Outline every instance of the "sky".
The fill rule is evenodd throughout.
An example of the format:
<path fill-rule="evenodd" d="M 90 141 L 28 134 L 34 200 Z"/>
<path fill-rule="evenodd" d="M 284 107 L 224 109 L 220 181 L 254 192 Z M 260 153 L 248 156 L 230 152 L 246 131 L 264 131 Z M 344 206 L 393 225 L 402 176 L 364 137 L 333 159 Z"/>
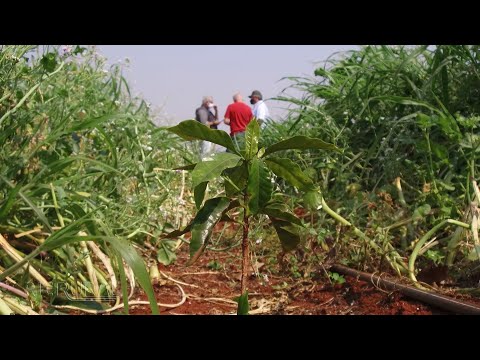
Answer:
<path fill-rule="evenodd" d="M 140 95 L 161 113 L 156 121 L 161 125 L 174 124 L 184 120 L 194 118 L 195 109 L 199 107 L 203 96 L 211 95 L 219 108 L 219 118 L 223 119 L 226 108 L 232 101 L 233 93 L 240 92 L 244 97 L 244 101 L 249 103 L 248 95 L 254 90 L 260 90 L 274 120 L 279 120 L 286 114 L 285 103 L 268 99 L 279 95 L 292 82 L 281 78 L 293 76 L 312 76 L 315 68 L 322 66 L 320 62 L 325 60 L 334 53 L 357 49 L 357 45 L 101 45 L 96 48 L 107 58 L 109 63 L 123 62 L 125 58 L 129 58 L 129 64 L 124 73 L 134 94 Z M 299 95 L 295 91 L 289 90 L 287 94 Z"/>

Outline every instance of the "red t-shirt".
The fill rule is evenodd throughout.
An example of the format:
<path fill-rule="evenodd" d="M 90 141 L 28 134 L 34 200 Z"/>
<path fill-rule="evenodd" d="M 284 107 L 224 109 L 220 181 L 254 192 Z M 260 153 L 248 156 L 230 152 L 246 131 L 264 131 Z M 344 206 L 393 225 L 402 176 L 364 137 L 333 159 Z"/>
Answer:
<path fill-rule="evenodd" d="M 245 129 L 248 124 L 253 118 L 253 114 L 251 108 L 246 104 L 242 102 L 231 103 L 227 108 L 224 118 L 230 119 L 231 136 L 232 134 L 232 137 L 235 133 L 245 131 Z"/>

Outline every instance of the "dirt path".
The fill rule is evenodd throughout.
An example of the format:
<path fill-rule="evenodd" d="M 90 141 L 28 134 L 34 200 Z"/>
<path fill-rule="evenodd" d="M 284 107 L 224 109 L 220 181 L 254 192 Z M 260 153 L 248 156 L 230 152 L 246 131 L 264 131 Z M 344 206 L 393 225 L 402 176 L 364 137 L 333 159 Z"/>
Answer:
<path fill-rule="evenodd" d="M 252 275 L 249 280 L 250 314 L 340 315 L 418 315 L 447 314 L 445 312 L 408 298 L 397 292 L 391 293 L 380 290 L 365 282 L 346 276 L 345 283 L 333 285 L 323 278 L 312 280 L 294 279 L 288 276 L 276 276 L 272 275 L 256 277 Z M 228 258 L 238 258 L 239 254 L 214 253 L 210 252 L 201 257 L 196 264 L 187 268 L 183 266 L 189 257 L 185 246 L 179 251 L 177 263 L 167 266 L 160 265 L 159 270 L 168 277 L 179 282 L 188 297 L 182 305 L 172 309 L 161 308 L 162 314 L 180 315 L 185 314 L 235 314 L 237 304 L 232 300 L 240 293 L 240 270 L 234 265 L 228 265 L 227 271 L 223 270 L 214 271 L 208 265 L 214 258 L 219 263 L 225 264 L 230 262 Z M 178 288 L 172 280 L 162 277 L 162 281 L 154 286 L 157 298 L 162 303 L 178 303 L 182 297 Z M 150 314 L 149 306 L 131 306 L 131 314 Z M 135 300 L 146 300 L 146 297 L 140 289 L 134 297 Z"/>

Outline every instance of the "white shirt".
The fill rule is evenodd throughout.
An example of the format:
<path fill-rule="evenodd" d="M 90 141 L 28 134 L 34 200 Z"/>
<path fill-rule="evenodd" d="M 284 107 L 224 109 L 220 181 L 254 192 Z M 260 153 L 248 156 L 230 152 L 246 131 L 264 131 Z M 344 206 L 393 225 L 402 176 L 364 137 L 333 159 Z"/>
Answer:
<path fill-rule="evenodd" d="M 266 120 L 270 115 L 269 116 L 269 111 L 266 105 L 263 100 L 259 100 L 253 107 L 253 115 L 258 119 L 262 120 Z"/>

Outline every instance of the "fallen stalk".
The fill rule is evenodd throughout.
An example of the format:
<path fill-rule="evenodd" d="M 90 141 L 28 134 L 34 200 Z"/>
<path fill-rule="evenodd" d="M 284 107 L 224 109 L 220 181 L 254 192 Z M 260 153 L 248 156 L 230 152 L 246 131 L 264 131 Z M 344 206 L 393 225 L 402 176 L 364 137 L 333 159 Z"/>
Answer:
<path fill-rule="evenodd" d="M 37 255 L 41 251 L 33 251 L 32 254 L 23 257 L 17 253 L 19 252 L 9 244 L 4 237 L 0 233 L 0 245 L 11 258 L 17 262 L 17 268 L 21 267 L 24 263 L 32 258 Z M 50 283 L 35 269 L 31 266 L 25 265 L 29 272 L 32 276 L 36 280 L 43 286 L 48 289 L 52 288 L 51 287 Z M 9 270 L 8 268 L 7 271 L 3 272 L 0 276 L 0 281 L 4 279 L 7 276 L 14 272 Z M 11 269 L 16 267 L 12 266 Z"/>
<path fill-rule="evenodd" d="M 416 259 L 420 252 L 424 244 L 440 229 L 446 225 L 450 224 L 462 227 L 467 229 L 471 226 L 462 222 L 450 219 L 441 222 L 435 226 L 422 237 L 416 244 L 410 256 L 408 265 L 409 275 L 410 279 L 416 283 L 419 288 L 420 286 L 415 276 L 415 263 Z"/>
<path fill-rule="evenodd" d="M 12 309 L 8 306 L 4 300 L 0 297 L 0 315 L 10 315 L 14 313 Z"/>
<path fill-rule="evenodd" d="M 28 299 L 28 295 L 24 292 L 9 285 L 2 282 L 0 282 L 0 288 L 2 288 L 12 293 L 25 299 Z"/>
<path fill-rule="evenodd" d="M 371 283 L 377 287 L 392 291 L 398 291 L 404 295 L 409 297 L 437 307 L 457 314 L 474 315 L 480 315 L 480 307 L 465 303 L 449 297 L 397 283 L 397 282 L 385 279 L 375 275 L 359 271 L 337 264 L 331 266 L 331 270 L 342 274 L 351 276 Z"/>
<path fill-rule="evenodd" d="M 0 300 L 2 300 L 7 306 L 7 307 L 11 309 L 14 313 L 22 315 L 38 315 L 38 313 L 34 311 L 29 307 L 21 304 L 17 301 L 17 299 L 9 297 L 10 296 L 2 295 L 0 292 Z"/>
<path fill-rule="evenodd" d="M 374 249 L 378 253 L 386 258 L 389 264 L 400 276 L 402 272 L 407 272 L 408 268 L 406 264 L 401 260 L 401 257 L 391 244 L 387 244 L 393 257 L 392 259 L 386 255 L 383 249 L 367 236 L 359 229 L 353 225 L 347 220 L 338 214 L 329 207 L 322 196 L 321 198 L 321 202 L 323 210 L 332 217 L 339 222 L 344 225 L 352 228 L 353 232 L 363 240 Z"/>
<path fill-rule="evenodd" d="M 160 271 L 160 274 L 167 279 L 177 284 L 186 285 L 184 286 L 189 286 L 197 288 L 200 288 L 200 286 L 195 285 L 186 283 L 178 280 L 176 280 L 170 277 L 163 272 Z"/>

